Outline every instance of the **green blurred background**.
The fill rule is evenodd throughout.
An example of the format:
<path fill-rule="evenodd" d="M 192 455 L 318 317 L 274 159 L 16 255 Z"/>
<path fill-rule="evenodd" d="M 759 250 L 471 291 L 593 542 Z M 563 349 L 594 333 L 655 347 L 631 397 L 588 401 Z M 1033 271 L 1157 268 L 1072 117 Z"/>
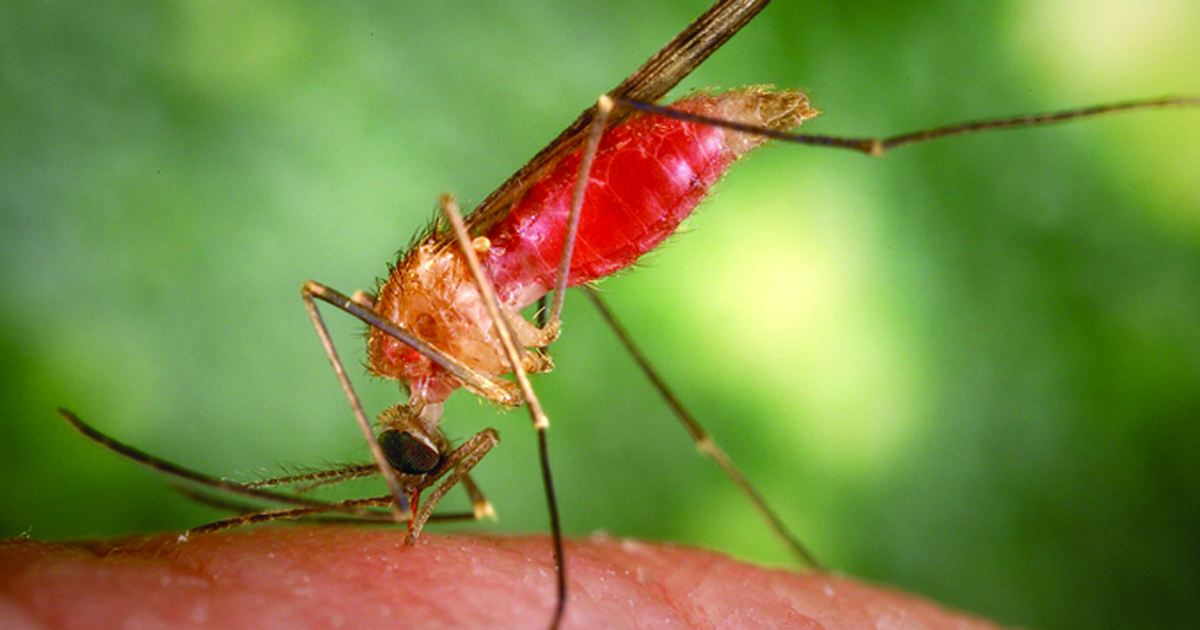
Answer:
<path fill-rule="evenodd" d="M 633 273 L 603 283 L 611 301 L 664 374 L 799 534 L 829 566 L 1010 623 L 1045 628 L 1200 626 L 1200 133 L 1200 110 L 1132 115 L 1053 129 L 960 139 L 904 150 L 883 160 L 796 147 L 767 148 L 736 170 L 682 234 Z M 187 528 L 220 515 L 174 494 L 162 480 L 86 442 L 52 412 L 61 404 L 117 437 L 185 465 L 220 475 L 252 477 L 277 473 L 281 465 L 361 460 L 366 453 L 298 298 L 308 277 L 345 290 L 368 287 L 433 212 L 437 193 L 450 190 L 471 206 L 705 8 L 707 0 L 660 2 L 17 2 L 0 3 L 0 355 L 5 421 L 0 426 L 0 534 L 53 539 Z M 972 118 L 1200 90 L 1200 5 L 1186 0 L 958 2 L 778 2 L 688 80 L 683 89 L 765 83 L 805 89 L 826 114 L 807 127 L 812 132 L 883 135 Z M 580 296 L 570 299 L 556 372 L 536 380 L 553 421 L 551 444 L 565 527 L 575 537 L 596 531 L 701 545 L 762 562 L 786 565 L 789 557 L 721 474 L 700 457 Z M 547 530 L 529 419 L 458 395 L 444 427 L 454 439 L 496 425 L 504 441 L 477 469 L 501 521 L 468 529 L 523 532 Z M 353 369 L 371 412 L 399 400 L 394 384 L 371 381 Z M 361 363 L 360 325 L 330 314 L 344 356 Z"/>

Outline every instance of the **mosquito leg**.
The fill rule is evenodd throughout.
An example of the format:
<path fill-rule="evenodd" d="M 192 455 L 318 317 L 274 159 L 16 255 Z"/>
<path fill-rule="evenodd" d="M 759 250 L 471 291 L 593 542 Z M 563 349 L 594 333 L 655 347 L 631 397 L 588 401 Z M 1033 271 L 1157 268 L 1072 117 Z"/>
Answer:
<path fill-rule="evenodd" d="M 390 513 L 364 512 L 380 518 L 366 519 L 360 516 L 355 516 L 357 510 L 373 507 L 390 507 L 394 505 L 394 499 L 389 495 L 349 500 L 330 504 L 325 507 L 307 507 L 253 512 L 217 521 L 188 530 L 185 535 L 206 534 L 250 525 L 283 520 L 295 520 L 314 517 L 346 518 L 355 521 L 370 520 L 388 522 L 393 522 Z M 476 512 L 457 512 L 455 513 L 433 515 L 426 520 L 440 522 L 454 522 L 480 520 Z M 197 496 L 197 500 L 212 503 L 224 508 L 238 508 L 237 504 L 231 504 L 214 501 L 209 497 Z"/>
<path fill-rule="evenodd" d="M 879 157 L 891 150 L 902 146 L 926 142 L 943 138 L 989 131 L 998 131 L 1047 125 L 1129 111 L 1183 107 L 1200 107 L 1200 95 L 1185 95 L 1123 102 L 1044 113 L 982 120 L 951 125 L 883 138 L 861 138 L 807 134 L 797 134 L 763 128 L 755 125 L 698 115 L 632 99 L 616 98 L 616 104 L 623 107 L 664 116 L 763 136 L 791 143 L 845 149 Z"/>
<path fill-rule="evenodd" d="M 304 284 L 302 288 L 302 296 L 307 310 L 338 380 L 349 402 L 356 420 L 362 432 L 381 475 L 395 500 L 394 515 L 396 522 L 408 520 L 408 504 L 405 491 L 385 456 L 346 372 L 313 298 L 316 293 L 310 289 L 311 281 Z"/>
<path fill-rule="evenodd" d="M 490 501 L 486 499 L 482 492 L 469 473 L 462 477 L 462 485 L 464 489 L 468 494 L 473 506 L 473 511 L 477 519 L 481 520 L 485 518 L 492 519 L 496 518 L 496 513 Z"/>
<path fill-rule="evenodd" d="M 467 476 L 471 470 L 499 441 L 498 432 L 488 427 L 460 446 L 448 456 L 443 464 L 444 477 L 439 485 L 425 498 L 424 502 L 416 511 L 410 523 L 406 544 L 415 544 L 422 528 L 430 518 L 436 505 L 453 486 L 462 481 L 471 495 L 476 517 L 481 518 L 492 512 L 490 504 L 479 492 L 478 488 Z M 429 478 L 429 483 L 435 482 L 438 476 Z"/>
<path fill-rule="evenodd" d="M 304 507 L 274 510 L 263 510 L 231 517 L 189 529 L 185 535 L 206 534 L 261 523 L 283 520 L 297 520 L 303 518 L 341 512 L 343 508 L 386 507 L 394 507 L 394 497 L 388 496 L 376 497 L 332 503 L 323 507 Z M 237 508 L 236 504 L 224 504 L 219 501 L 210 501 L 210 497 L 195 494 L 193 498 L 205 502 L 213 503 L 222 508 Z M 388 522 L 394 521 L 391 514 L 369 512 Z"/>
<path fill-rule="evenodd" d="M 102 446 L 140 465 L 178 480 L 216 491 L 245 497 L 261 501 L 280 503 L 310 507 L 321 507 L 331 505 L 327 502 L 269 491 L 209 476 L 162 459 L 123 443 L 105 434 L 85 423 L 70 411 L 61 408 L 57 411 L 81 434 Z"/>
<path fill-rule="evenodd" d="M 607 95 L 601 95 L 595 107 L 595 115 L 590 126 L 573 191 L 572 201 L 565 232 L 562 252 L 553 289 L 553 298 L 543 330 L 549 337 L 548 343 L 556 337 L 561 325 L 561 314 L 565 298 L 565 291 L 568 285 L 574 246 L 576 242 L 583 204 L 593 162 L 609 116 L 614 108 L 614 100 Z"/>
<path fill-rule="evenodd" d="M 633 341 L 631 337 L 593 288 L 585 286 L 585 292 L 615 334 L 650 382 L 684 426 L 700 452 L 712 459 L 725 473 L 767 521 L 771 529 L 785 544 L 801 563 L 819 569 L 820 565 L 812 553 L 791 532 L 767 502 L 670 389 Z"/>
<path fill-rule="evenodd" d="M 330 502 L 264 490 L 254 487 L 208 476 L 154 456 L 119 441 L 86 424 L 71 412 L 60 408 L 59 413 L 80 433 L 102 446 L 142 466 L 170 476 L 173 480 L 210 491 L 236 497 L 243 502 L 214 498 L 208 495 L 203 495 L 181 484 L 176 484 L 176 488 L 188 495 L 199 496 L 206 502 L 233 505 L 242 510 L 248 501 L 265 502 L 288 505 L 314 513 L 338 513 L 357 520 L 392 522 L 393 516 L 369 510 L 353 502 Z M 228 526 L 237 526 L 237 522 Z"/>
<path fill-rule="evenodd" d="M 356 290 L 350 297 L 351 301 L 367 309 L 374 309 L 374 305 L 375 297 L 366 291 L 360 290 Z"/>
<path fill-rule="evenodd" d="M 468 389 L 502 405 L 513 407 L 523 404 L 520 391 L 509 382 L 502 379 L 490 377 L 468 367 L 457 359 L 442 352 L 394 323 L 381 317 L 371 309 L 365 307 L 366 294 L 349 297 L 325 285 L 309 280 L 302 286 L 302 292 L 315 324 L 320 314 L 312 315 L 315 310 L 314 298 L 323 301 L 373 327 L 377 328 L 412 348 L 443 368 L 462 382 Z"/>
<path fill-rule="evenodd" d="M 558 628 L 565 611 L 566 599 L 566 569 L 560 520 L 550 467 L 546 432 L 549 426 L 549 421 L 542 408 L 522 363 L 520 352 L 514 343 L 514 336 L 509 320 L 504 317 L 492 283 L 484 272 L 474 249 L 460 213 L 452 196 L 443 195 L 440 202 L 443 213 L 452 225 L 458 243 L 467 261 L 504 349 L 531 416 L 538 438 L 540 463 L 550 519 L 557 578 L 556 608 L 551 623 L 552 628 Z"/>

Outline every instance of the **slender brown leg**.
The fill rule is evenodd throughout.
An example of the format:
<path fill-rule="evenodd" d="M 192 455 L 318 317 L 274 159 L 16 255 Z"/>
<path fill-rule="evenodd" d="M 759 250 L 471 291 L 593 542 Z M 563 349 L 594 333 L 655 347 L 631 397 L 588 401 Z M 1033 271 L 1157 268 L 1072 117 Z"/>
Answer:
<path fill-rule="evenodd" d="M 754 506 L 757 511 L 765 518 L 773 532 L 782 540 L 801 563 L 819 569 L 820 565 L 814 556 L 787 527 L 758 491 L 686 408 L 655 370 L 610 309 L 601 299 L 596 290 L 585 286 L 585 291 L 592 302 L 647 378 L 683 425 L 699 451 L 714 461 Z"/>
<path fill-rule="evenodd" d="M 595 115 L 591 123 L 576 178 L 563 246 L 553 289 L 553 298 L 543 330 L 547 336 L 545 346 L 556 338 L 561 326 L 561 315 L 565 299 L 565 291 L 569 281 L 570 269 L 584 201 L 592 165 L 608 119 L 614 107 L 614 100 L 607 95 L 601 95 L 595 107 Z"/>
<path fill-rule="evenodd" d="M 320 507 L 299 507 L 285 509 L 260 511 L 227 518 L 189 529 L 185 535 L 206 534 L 250 525 L 283 520 L 295 520 L 308 517 L 337 513 L 339 511 Z M 328 506 L 351 507 L 359 508 L 366 507 L 394 507 L 394 499 L 388 495 L 367 499 L 351 500 L 332 504 Z M 394 520 L 393 515 L 375 512 L 375 514 L 390 522 Z"/>
<path fill-rule="evenodd" d="M 326 508 L 334 504 L 330 502 L 264 490 L 223 479 L 219 479 L 178 465 L 121 442 L 105 434 L 85 423 L 69 410 L 59 408 L 58 413 L 68 421 L 77 431 L 103 447 L 147 468 L 169 476 L 177 480 L 222 493 L 227 493 L 263 502 L 305 507 Z M 370 514 L 358 509 L 348 509 L 340 511 L 371 518 Z"/>
<path fill-rule="evenodd" d="M 350 404 L 353 413 L 371 453 L 373 459 L 395 502 L 393 510 L 396 522 L 408 521 L 409 515 L 406 494 L 385 456 L 346 372 L 326 327 L 313 299 L 313 295 L 323 295 L 325 288 L 310 281 L 304 284 L 301 292 L 307 310 L 338 380 Z"/>
<path fill-rule="evenodd" d="M 473 515 L 476 520 L 488 519 L 492 519 L 496 518 L 496 513 L 491 503 L 486 499 L 470 474 L 465 474 L 462 479 L 461 484 L 471 501 L 473 506 Z"/>
<path fill-rule="evenodd" d="M 1200 107 L 1200 95 L 1184 95 L 1122 102 L 1043 113 L 989 119 L 956 124 L 883 138 L 866 138 L 792 133 L 762 128 L 754 125 L 683 112 L 659 105 L 628 98 L 615 98 L 618 106 L 678 119 L 760 135 L 785 142 L 850 150 L 878 157 L 895 148 L 950 137 L 990 131 L 999 131 L 1042 126 L 1130 111 L 1184 107 Z"/>
<path fill-rule="evenodd" d="M 323 301 L 373 327 L 377 328 L 419 352 L 457 378 L 470 390 L 501 405 L 512 407 L 520 406 L 523 402 L 519 389 L 511 383 L 503 379 L 490 377 L 468 367 L 457 359 L 444 353 L 392 322 L 381 317 L 366 305 L 373 301 L 364 293 L 357 292 L 354 297 L 347 296 L 328 286 L 309 280 L 302 287 L 302 295 L 311 313 L 316 311 L 314 299 Z M 314 315 L 314 324 L 321 319 L 319 314 Z"/>
<path fill-rule="evenodd" d="M 394 514 L 375 511 L 367 508 L 394 506 L 394 497 L 387 496 L 331 502 L 261 489 L 276 484 L 323 481 L 327 478 L 339 481 L 360 477 L 363 466 L 354 466 L 334 471 L 293 476 L 245 484 L 211 477 L 154 456 L 116 440 L 85 423 L 68 410 L 60 409 L 59 413 L 82 434 L 105 448 L 138 464 L 175 479 L 180 491 L 200 501 L 235 510 L 250 510 L 250 513 L 222 520 L 192 529 L 189 533 L 211 532 L 249 524 L 311 516 L 340 516 L 359 521 L 394 522 Z M 460 477 L 475 507 L 473 513 L 432 515 L 428 520 L 474 520 L 491 515 L 490 506 L 467 473 L 474 463 L 470 463 Z M 250 502 L 284 504 L 292 507 L 275 510 L 260 510 Z M 436 482 L 437 476 L 426 479 L 406 479 L 424 488 Z M 191 488 L 199 488 L 215 494 L 196 492 Z M 448 465 L 442 469 L 442 475 L 449 469 Z"/>
<path fill-rule="evenodd" d="M 389 495 L 349 500 L 333 503 L 326 507 L 307 507 L 259 511 L 227 518 L 188 530 L 186 535 L 205 534 L 251 525 L 282 520 L 295 520 L 314 517 L 343 516 L 353 521 L 373 520 L 379 522 L 392 522 L 392 515 L 378 512 L 368 512 L 380 518 L 366 519 L 360 516 L 350 516 L 346 511 L 372 507 L 390 507 L 394 505 L 394 499 Z M 480 520 L 477 511 L 431 515 L 426 521 L 447 522 L 458 522 Z M 207 503 L 209 498 L 198 498 Z"/>
<path fill-rule="evenodd" d="M 566 599 L 566 571 L 562 535 L 557 503 L 550 466 L 546 433 L 549 426 L 549 421 L 538 399 L 522 363 L 521 352 L 514 343 L 515 335 L 508 320 L 504 316 L 491 281 L 484 272 L 453 197 L 444 194 L 439 202 L 443 213 L 452 225 L 458 243 L 470 268 L 506 354 L 532 419 L 538 438 L 540 463 L 550 519 L 557 578 L 556 607 L 551 624 L 552 629 L 558 627 L 565 611 Z"/>
<path fill-rule="evenodd" d="M 284 486 L 292 486 L 292 490 L 299 494 L 309 492 L 318 488 L 377 474 L 377 467 L 372 463 L 274 478 L 239 484 L 247 488 L 264 488 Z M 483 457 L 481 455 L 469 463 L 458 477 L 473 506 L 472 516 L 476 520 L 495 517 L 494 509 L 479 488 L 468 471 Z M 461 462 L 467 459 L 466 454 L 459 455 L 466 445 L 462 445 L 446 458 L 446 462 Z M 487 446 L 487 451 L 499 440 L 493 429 L 487 429 L 494 436 L 492 445 Z M 440 475 L 419 486 L 424 487 L 431 485 Z M 208 498 L 200 497 L 200 501 L 208 501 Z M 478 435 L 472 440 L 481 440 Z M 434 520 L 440 520 L 438 516 L 434 516 Z M 237 506 L 233 509 L 243 509 Z"/>

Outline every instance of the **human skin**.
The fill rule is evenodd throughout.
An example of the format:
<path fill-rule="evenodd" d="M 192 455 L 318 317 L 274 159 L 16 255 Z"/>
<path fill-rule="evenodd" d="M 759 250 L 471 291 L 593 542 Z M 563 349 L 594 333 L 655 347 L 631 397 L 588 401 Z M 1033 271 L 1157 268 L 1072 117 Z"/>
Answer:
<path fill-rule="evenodd" d="M 416 547 L 405 547 L 394 530 L 347 526 L 260 527 L 181 538 L 176 534 L 140 536 L 113 540 L 55 543 L 18 538 L 0 541 L 0 627 L 7 628 L 337 628 L 545 628 L 549 623 L 554 601 L 554 583 L 549 541 L 544 537 L 473 537 L 426 534 Z M 993 624 L 944 609 L 927 600 L 835 575 L 762 568 L 710 552 L 672 545 L 594 537 L 566 542 L 570 594 L 564 628 L 827 628 L 996 628 Z"/>

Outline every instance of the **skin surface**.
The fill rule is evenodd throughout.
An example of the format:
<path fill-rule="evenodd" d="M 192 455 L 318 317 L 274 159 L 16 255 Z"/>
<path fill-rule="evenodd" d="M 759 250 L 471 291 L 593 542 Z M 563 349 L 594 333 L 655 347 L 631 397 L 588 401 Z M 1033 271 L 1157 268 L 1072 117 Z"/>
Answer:
<path fill-rule="evenodd" d="M 261 528 L 194 536 L 182 542 L 177 535 L 140 536 L 116 540 L 60 543 L 21 539 L 0 540 L 0 628 L 190 627 L 205 628 L 452 628 L 497 627 L 545 628 L 554 602 L 548 541 L 543 537 L 470 537 L 427 534 L 416 547 L 404 547 L 394 531 L 361 527 L 302 526 Z M 837 576 L 760 568 L 710 552 L 674 546 L 595 537 L 567 543 L 570 597 L 564 628 L 995 628 L 989 623 L 945 610 L 926 600 Z"/>

